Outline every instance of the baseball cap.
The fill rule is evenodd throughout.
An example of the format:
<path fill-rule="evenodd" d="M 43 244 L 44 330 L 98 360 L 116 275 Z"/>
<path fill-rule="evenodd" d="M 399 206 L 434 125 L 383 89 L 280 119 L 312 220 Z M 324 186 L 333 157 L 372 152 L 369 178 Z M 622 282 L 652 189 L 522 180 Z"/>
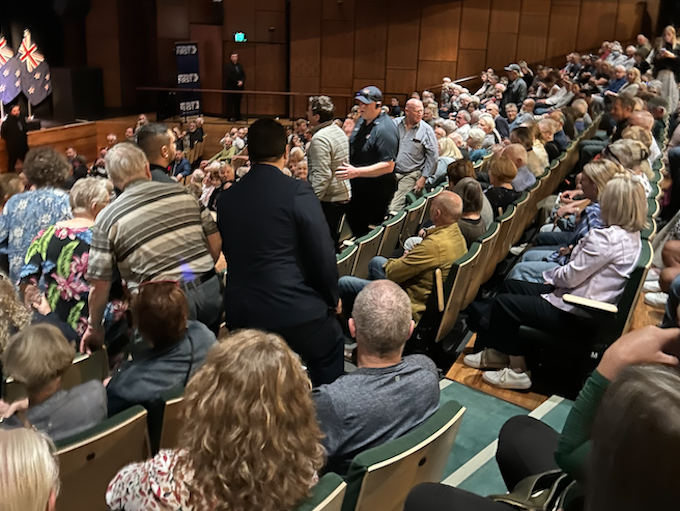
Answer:
<path fill-rule="evenodd" d="M 367 86 L 356 93 L 355 99 L 360 101 L 365 104 L 370 104 L 376 102 L 382 102 L 383 98 L 382 93 L 377 87 L 373 86 Z"/>
<path fill-rule="evenodd" d="M 517 64 L 512 64 L 504 68 L 506 72 L 507 71 L 512 71 L 516 72 L 521 75 L 522 75 L 522 71 L 519 65 Z"/>

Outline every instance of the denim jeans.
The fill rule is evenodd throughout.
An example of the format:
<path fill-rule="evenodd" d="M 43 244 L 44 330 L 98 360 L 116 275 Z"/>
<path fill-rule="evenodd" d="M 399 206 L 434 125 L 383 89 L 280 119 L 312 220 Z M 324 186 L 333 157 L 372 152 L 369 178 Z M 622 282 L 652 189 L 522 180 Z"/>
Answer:
<path fill-rule="evenodd" d="M 339 279 L 338 284 L 340 297 L 343 305 L 343 310 L 346 316 L 350 316 L 353 308 L 354 300 L 361 290 L 372 281 L 377 280 L 386 279 L 384 267 L 388 259 L 381 256 L 376 256 L 369 262 L 368 273 L 368 279 L 363 279 L 351 276 L 344 276 Z"/>
<path fill-rule="evenodd" d="M 204 324 L 217 335 L 219 331 L 221 321 L 223 306 L 219 277 L 216 275 L 205 282 L 197 286 L 193 284 L 186 284 L 181 286 L 186 295 L 189 307 L 189 319 L 197 320 Z"/>
<path fill-rule="evenodd" d="M 557 249 L 553 250 L 552 247 L 541 247 L 528 250 L 521 256 L 520 262 L 542 262 L 544 258 L 545 258 L 553 254 Z"/>
<path fill-rule="evenodd" d="M 545 279 L 543 277 L 543 272 L 559 265 L 553 262 L 539 261 L 530 261 L 528 262 L 520 262 L 515 265 L 506 277 L 506 280 L 514 280 L 540 284 L 545 283 Z"/>

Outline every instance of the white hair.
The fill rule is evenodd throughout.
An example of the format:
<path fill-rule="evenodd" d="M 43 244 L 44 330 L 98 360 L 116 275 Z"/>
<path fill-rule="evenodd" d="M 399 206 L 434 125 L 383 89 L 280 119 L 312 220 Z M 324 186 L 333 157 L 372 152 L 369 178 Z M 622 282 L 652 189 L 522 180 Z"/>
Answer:
<path fill-rule="evenodd" d="M 145 169 L 148 164 L 147 156 L 136 144 L 124 142 L 116 145 L 109 150 L 105 157 L 106 168 L 115 186 L 122 190 L 128 182 L 146 175 Z"/>
<path fill-rule="evenodd" d="M 482 120 L 483 120 L 491 127 L 491 131 L 495 129 L 495 122 L 491 114 L 485 113 L 481 115 L 480 114 L 478 122 Z"/>
<path fill-rule="evenodd" d="M 76 180 L 69 193 L 69 199 L 72 211 L 75 214 L 89 212 L 93 206 L 105 203 L 113 190 L 113 186 L 111 182 L 105 179 L 93 177 Z"/>
<path fill-rule="evenodd" d="M 486 135 L 484 131 L 478 128 L 474 128 L 470 130 L 467 139 L 469 145 L 472 141 L 472 145 L 481 146 Z"/>

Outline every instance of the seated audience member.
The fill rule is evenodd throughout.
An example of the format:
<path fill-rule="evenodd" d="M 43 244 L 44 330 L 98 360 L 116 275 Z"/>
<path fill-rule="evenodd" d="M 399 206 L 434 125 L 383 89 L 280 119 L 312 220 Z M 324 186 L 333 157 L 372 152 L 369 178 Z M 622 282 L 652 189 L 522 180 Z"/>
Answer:
<path fill-rule="evenodd" d="M 458 221 L 459 228 L 466 241 L 467 246 L 470 247 L 479 237 L 485 233 L 487 228 L 481 215 L 484 203 L 484 195 L 481 186 L 477 180 L 471 177 L 467 177 L 460 180 L 455 186 L 452 191 L 460 197 L 463 203 L 463 210 Z"/>
<path fill-rule="evenodd" d="M 70 217 L 71 213 L 68 194 L 59 188 L 68 176 L 70 167 L 65 158 L 50 147 L 41 147 L 30 150 L 27 154 L 23 166 L 23 173 L 32 186 L 29 190 L 15 195 L 8 199 L 0 216 L 0 254 L 7 254 L 9 262 L 9 276 L 13 283 L 18 281 L 26 253 L 32 241 L 41 230 Z"/>
<path fill-rule="evenodd" d="M 541 134 L 541 138 L 549 159 L 551 162 L 559 156 L 561 152 L 554 140 L 554 134 L 558 131 L 559 127 L 558 123 L 552 119 L 542 119 L 538 124 Z"/>
<path fill-rule="evenodd" d="M 176 180 L 189 176 L 192 172 L 191 165 L 185 157 L 183 152 L 180 148 L 175 151 L 175 157 L 170 166 L 170 172 L 171 176 L 176 178 Z"/>
<path fill-rule="evenodd" d="M 24 190 L 24 186 L 20 176 L 13 173 L 7 173 L 5 174 L 0 174 L 0 212 L 1 212 L 8 200 L 13 196 L 23 192 Z"/>
<path fill-rule="evenodd" d="M 201 322 L 188 320 L 188 304 L 184 293 L 176 282 L 149 282 L 141 285 L 133 300 L 131 309 L 134 323 L 143 342 L 143 346 L 132 346 L 133 358 L 122 365 L 119 371 L 114 374 L 106 389 L 108 398 L 110 416 L 137 404 L 148 405 L 161 397 L 164 392 L 185 386 L 194 372 L 201 366 L 209 350 L 216 341 L 216 336 Z"/>
<path fill-rule="evenodd" d="M 476 180 L 476 174 L 472 163 L 468 160 L 458 160 L 448 166 L 447 170 L 448 182 L 448 188 L 450 191 L 454 191 L 455 186 L 464 178 L 468 177 Z M 493 222 L 494 218 L 493 210 L 485 194 L 482 194 L 482 204 L 481 217 L 485 226 L 489 226 Z"/>
<path fill-rule="evenodd" d="M 25 428 L 18 428 L 13 430 L 5 431 L 0 430 L 0 451 L 4 460 L 0 466 L 0 493 L 3 503 L 3 510 L 10 511 L 55 511 L 57 496 L 59 492 L 59 462 L 54 454 L 56 450 L 51 441 L 42 434 Z"/>
<path fill-rule="evenodd" d="M 14 415 L 0 423 L 0 428 L 18 428 L 23 427 L 34 428 L 47 434 L 55 441 L 74 435 L 95 425 L 107 417 L 106 390 L 100 381 L 92 380 L 66 391 L 61 389 L 61 377 L 72 364 L 76 351 L 56 327 L 49 325 L 33 325 L 25 328 L 11 338 L 1 356 L 4 373 L 25 386 L 28 393 L 27 409 L 16 411 Z"/>
<path fill-rule="evenodd" d="M 654 176 L 648 161 L 649 153 L 641 142 L 629 139 L 621 139 L 608 145 L 602 153 L 602 157 L 621 165 L 626 169 L 631 172 L 633 176 L 643 187 L 645 191 L 645 194 L 648 198 L 652 193 L 652 189 L 649 178 Z"/>
<path fill-rule="evenodd" d="M 218 173 L 220 180 L 219 184 L 215 183 L 216 185 L 211 193 L 206 207 L 211 211 L 217 212 L 217 203 L 222 192 L 232 186 L 235 182 L 235 173 L 232 167 L 225 162 L 221 162 Z"/>
<path fill-rule="evenodd" d="M 530 128 L 520 126 L 513 130 L 510 135 L 510 140 L 511 144 L 520 144 L 525 150 L 527 155 L 526 160 L 526 166 L 534 177 L 541 177 L 545 171 L 545 169 L 540 158 L 534 150 L 534 140 Z"/>
<path fill-rule="evenodd" d="M 20 274 L 22 288 L 27 306 L 41 307 L 46 301 L 47 309 L 52 312 L 62 321 L 67 323 L 80 337 L 87 327 L 89 285 L 84 275 L 86 271 L 92 235 L 92 227 L 97 216 L 109 203 L 113 186 L 109 181 L 95 178 L 86 178 L 76 182 L 70 192 L 70 202 L 73 218 L 58 222 L 39 233 L 29 247 L 25 259 L 25 263 Z M 119 278 L 114 288 L 115 300 L 112 296 L 105 316 L 111 322 L 121 318 L 127 307 L 123 301 L 123 288 Z M 39 288 L 44 283 L 45 297 L 36 296 L 42 294 Z"/>
<path fill-rule="evenodd" d="M 293 169 L 292 173 L 292 177 L 299 180 L 307 181 L 308 175 L 308 163 L 305 159 L 296 165 Z"/>
<path fill-rule="evenodd" d="M 457 111 L 456 118 L 455 117 L 457 127 L 456 131 L 462 138 L 465 143 L 471 129 L 470 120 L 471 122 L 471 117 L 470 113 L 464 110 Z"/>
<path fill-rule="evenodd" d="M 493 117 L 489 114 L 483 114 L 479 116 L 478 127 L 486 134 L 482 143 L 482 148 L 489 150 L 493 147 L 492 146 L 501 142 L 501 137 L 496 129 Z"/>
<path fill-rule="evenodd" d="M 462 155 L 452 138 L 444 137 L 438 140 L 439 158 L 449 158 L 452 160 L 458 160 L 462 158 Z"/>
<path fill-rule="evenodd" d="M 494 102 L 486 106 L 486 112 L 491 115 L 494 121 L 496 130 L 500 136 L 503 141 L 509 137 L 510 129 L 507 121 L 504 117 L 500 115 L 499 108 Z M 516 106 L 515 109 L 516 112 Z"/>
<path fill-rule="evenodd" d="M 550 165 L 550 159 L 544 144 L 540 128 L 537 122 L 531 121 L 524 124 L 524 127 L 528 128 L 533 138 L 533 152 L 535 153 L 544 169 Z"/>
<path fill-rule="evenodd" d="M 357 370 L 339 378 L 335 382 L 316 388 L 313 392 L 319 423 L 325 436 L 323 443 L 328 456 L 325 470 L 345 475 L 353 458 L 364 450 L 376 447 L 405 434 L 422 423 L 438 409 L 439 399 L 438 373 L 435 364 L 425 355 L 412 355 L 402 358 L 403 348 L 415 329 L 408 295 L 396 284 L 386 279 L 368 283 L 357 295 L 349 322 L 349 332 L 357 341 Z"/>
<path fill-rule="evenodd" d="M 571 106 L 578 112 L 574 125 L 577 134 L 579 135 L 591 126 L 593 121 L 589 113 L 589 110 L 587 102 L 584 99 L 580 98 L 573 101 Z"/>
<path fill-rule="evenodd" d="M 493 159 L 489 168 L 489 179 L 491 187 L 486 190 L 485 194 L 491 205 L 495 217 L 502 215 L 506 208 L 521 196 L 521 192 L 515 191 L 513 188 L 512 183 L 517 175 L 517 168 L 507 155 Z"/>
<path fill-rule="evenodd" d="M 520 125 L 522 121 L 518 117 L 518 107 L 514 103 L 510 103 L 505 106 L 506 116 L 508 124 L 509 132 L 508 136 L 514 129 Z"/>
<path fill-rule="evenodd" d="M 509 491 L 525 478 L 559 468 L 585 488 L 585 505 L 579 505 L 574 498 L 580 493 L 576 487 L 566 493 L 566 501 L 576 503 L 575 509 L 613 509 L 627 511 L 646 509 L 669 511 L 677 509 L 677 479 L 674 448 L 680 435 L 673 419 L 680 411 L 680 400 L 677 393 L 680 378 L 675 368 L 678 364 L 678 327 L 665 329 L 650 326 L 625 334 L 607 350 L 572 407 L 561 434 L 542 422 L 527 416 L 514 417 L 505 424 L 500 432 L 496 457 L 499 468 Z M 404 511 L 507 511 L 514 508 L 453 487 L 436 483 L 425 483 L 416 487 L 407 498 Z M 621 487 L 632 489 L 621 493 Z"/>
<path fill-rule="evenodd" d="M 621 132 L 621 138 L 631 138 L 623 136 L 627 128 L 634 127 L 641 128 L 650 134 L 652 137 L 651 143 L 647 143 L 646 136 L 644 140 L 640 139 L 639 141 L 643 143 L 650 153 L 649 158 L 651 165 L 663 156 L 656 139 L 654 138 L 653 129 L 654 131 L 655 121 L 653 115 L 647 111 L 636 111 L 630 116 L 628 124 Z"/>
<path fill-rule="evenodd" d="M 486 136 L 485 132 L 479 128 L 475 128 L 470 130 L 467 138 L 467 142 L 469 155 L 469 160 L 475 163 L 485 157 L 488 153 L 487 149 L 482 147 Z"/>
<path fill-rule="evenodd" d="M 216 161 L 231 163 L 233 157 L 239 153 L 239 150 L 236 144 L 234 139 L 228 134 L 221 140 L 222 147 L 221 151 L 217 153 L 207 161 L 212 162 Z"/>
<path fill-rule="evenodd" d="M 463 209 L 461 198 L 449 191 L 444 191 L 434 198 L 430 210 L 430 217 L 435 227 L 427 232 L 427 236 L 409 252 L 399 259 L 389 259 L 379 256 L 373 258 L 369 264 L 369 276 L 368 280 L 350 276 L 344 276 L 339 279 L 338 285 L 344 311 L 349 315 L 356 295 L 372 280 L 388 279 L 401 285 L 407 292 L 411 300 L 414 320 L 418 321 L 425 310 L 427 298 L 432 290 L 433 284 L 433 271 L 440 267 L 445 281 L 453 262 L 467 252 L 465 240 L 457 224 Z"/>
<path fill-rule="evenodd" d="M 204 364 L 190 381 L 185 391 L 182 427 L 179 444 L 181 449 L 163 450 L 151 460 L 131 464 L 120 470 L 108 487 L 106 501 L 109 508 L 121 511 L 229 509 L 268 511 L 294 510 L 317 481 L 317 471 L 324 465 L 324 451 L 321 441 L 322 437 L 310 391 L 311 384 L 298 357 L 278 335 L 255 330 L 242 330 L 233 334 L 210 350 Z"/>
<path fill-rule="evenodd" d="M 206 207 L 207 207 L 213 192 L 221 187 L 222 183 L 219 172 L 220 166 L 220 162 L 214 162 L 206 167 L 206 175 L 203 181 L 203 187 L 200 202 Z"/>
<path fill-rule="evenodd" d="M 612 119 L 616 124 L 611 135 L 610 140 L 606 141 L 600 140 L 584 140 L 579 143 L 580 158 L 579 163 L 580 167 L 589 162 L 606 147 L 608 143 L 615 142 L 621 138 L 623 130 L 629 125 L 635 106 L 635 101 L 629 96 L 615 96 L 612 100 L 611 110 L 610 114 Z"/>
<path fill-rule="evenodd" d="M 527 168 L 527 153 L 521 144 L 511 144 L 504 149 L 502 154 L 508 157 L 513 163 L 517 169 L 517 174 L 515 178 L 511 183 L 514 190 L 521 192 L 531 188 L 536 182 L 536 176 Z"/>
<path fill-rule="evenodd" d="M 557 210 L 556 216 L 560 218 L 575 214 L 575 227 L 574 231 L 542 233 L 538 236 L 549 237 L 556 246 L 539 246 L 525 252 L 520 260 L 512 269 L 506 278 L 510 280 L 519 280 L 527 282 L 544 283 L 543 272 L 557 266 L 562 266 L 568 263 L 572 250 L 585 235 L 594 229 L 598 229 L 604 227 L 601 217 L 601 212 L 598 200 L 600 194 L 612 177 L 622 170 L 620 166 L 606 159 L 602 159 L 590 163 L 585 166 L 581 175 L 580 188 L 562 193 L 562 199 L 568 202 Z"/>
<path fill-rule="evenodd" d="M 635 267 L 639 256 L 641 245 L 640 231 L 647 224 L 647 204 L 642 186 L 628 174 L 619 174 L 609 181 L 600 196 L 601 217 L 605 228 L 595 229 L 584 236 L 572 252 L 568 264 L 550 269 L 544 273 L 544 283 L 538 284 L 508 280 L 501 285 L 499 293 L 493 301 L 483 331 L 478 332 L 476 348 L 480 351 L 464 358 L 465 365 L 479 369 L 498 369 L 485 372 L 482 379 L 489 384 L 506 389 L 529 389 L 532 383 L 525 359 L 525 345 L 519 337 L 519 329 L 523 324 L 547 332 L 575 336 L 582 335 L 595 327 L 596 320 L 576 307 L 563 301 L 561 297 L 567 293 L 607 303 L 616 303 L 624 289 L 628 277 Z"/>
<path fill-rule="evenodd" d="M 557 125 L 557 129 L 553 135 L 553 139 L 557 146 L 560 152 L 565 152 L 569 144 L 569 138 L 566 134 L 564 130 L 566 120 L 564 114 L 560 111 L 554 111 L 549 114 L 549 118 L 555 121 Z"/>

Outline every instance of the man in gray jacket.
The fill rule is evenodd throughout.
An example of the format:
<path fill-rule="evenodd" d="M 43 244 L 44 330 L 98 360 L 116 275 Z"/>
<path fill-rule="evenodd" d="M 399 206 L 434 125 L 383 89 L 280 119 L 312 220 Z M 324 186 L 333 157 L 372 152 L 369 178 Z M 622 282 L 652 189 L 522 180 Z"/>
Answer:
<path fill-rule="evenodd" d="M 310 123 L 313 136 L 307 153 L 308 161 L 308 179 L 316 195 L 319 199 L 337 249 L 339 241 L 339 228 L 342 217 L 345 213 L 351 197 L 351 185 L 349 180 L 339 180 L 336 176 L 336 170 L 344 163 L 349 162 L 349 141 L 342 128 L 334 123 L 334 106 L 330 97 L 326 96 L 315 96 L 310 98 L 307 111 L 307 117 Z"/>

